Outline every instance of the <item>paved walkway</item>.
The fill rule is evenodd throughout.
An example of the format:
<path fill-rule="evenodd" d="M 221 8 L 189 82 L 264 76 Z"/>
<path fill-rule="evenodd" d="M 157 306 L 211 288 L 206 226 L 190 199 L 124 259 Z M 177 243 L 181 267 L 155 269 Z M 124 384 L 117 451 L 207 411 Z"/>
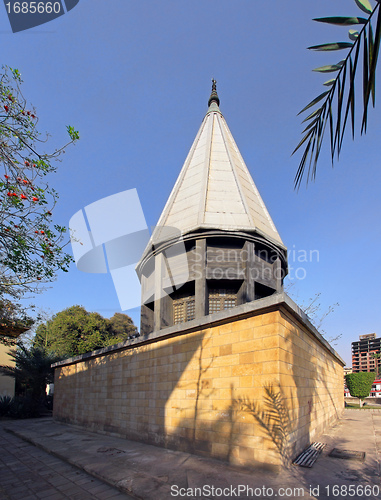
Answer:
<path fill-rule="evenodd" d="M 267 499 L 276 497 L 313 500 L 343 498 L 381 500 L 381 410 L 345 410 L 344 418 L 318 439 L 327 445 L 312 469 L 293 466 L 280 473 L 242 470 L 215 460 L 203 458 L 122 439 L 88 432 L 81 428 L 60 424 L 48 419 L 40 419 L 2 422 L 2 426 L 9 432 L 49 452 L 54 457 L 45 455 L 41 458 L 42 451 L 25 444 L 25 459 L 22 447 L 17 448 L 17 453 L 12 453 L 13 441 L 6 445 L 7 455 L 2 455 L 4 467 L 10 468 L 9 480 L 2 470 L 0 483 L 8 496 L 12 491 L 10 487 L 20 480 L 28 490 L 29 497 L 23 492 L 20 497 L 5 496 L 0 498 L 23 500 L 31 498 L 56 499 L 58 486 L 48 480 L 49 472 L 42 469 L 49 466 L 51 477 L 55 474 L 63 480 L 72 482 L 72 488 L 81 488 L 72 493 L 67 483 L 66 490 L 58 492 L 65 498 L 82 499 L 113 498 L 97 488 L 102 488 L 101 483 L 82 483 L 76 474 L 84 474 L 82 470 L 135 498 L 146 500 L 169 500 L 173 498 L 212 499 Z M 365 462 L 328 457 L 330 452 L 334 448 L 366 452 Z M 33 476 L 37 472 L 40 477 L 40 486 L 35 487 Z M 51 496 L 40 496 L 44 486 Z M 41 462 L 35 467 L 29 465 L 37 459 Z M 63 462 L 77 466 L 77 471 Z M 63 467 L 69 467 L 68 472 L 63 473 Z M 5 476 L 8 483 L 2 484 Z M 8 439 L 16 439 L 9 434 Z M 129 498 L 124 496 L 114 498 Z"/>
<path fill-rule="evenodd" d="M 81 470 L 57 458 L 16 436 L 6 432 L 0 425 L 0 500 L 59 500 L 63 499 L 84 500 L 128 500 L 133 498 L 101 481 Z M 28 421 L 23 421 L 24 425 L 28 425 Z"/>

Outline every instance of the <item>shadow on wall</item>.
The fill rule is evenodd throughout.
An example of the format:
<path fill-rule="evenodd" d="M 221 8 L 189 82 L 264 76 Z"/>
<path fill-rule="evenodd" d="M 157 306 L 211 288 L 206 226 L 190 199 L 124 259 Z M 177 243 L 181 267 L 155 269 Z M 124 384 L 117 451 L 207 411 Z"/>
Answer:
<path fill-rule="evenodd" d="M 184 372 L 199 369 L 199 360 L 195 353 L 201 349 L 205 332 L 198 332 L 190 338 L 165 339 L 158 343 L 139 345 L 133 348 L 113 352 L 55 369 L 55 395 L 54 418 L 63 422 L 86 426 L 89 430 L 116 433 L 126 438 L 166 447 L 170 444 L 167 430 L 169 417 L 166 413 L 166 404 Z M 198 392 L 206 391 L 208 385 L 199 374 L 197 388 Z M 184 388 L 181 400 L 186 401 L 186 392 Z M 197 418 L 198 407 L 196 398 L 196 414 L 193 418 Z M 185 436 L 177 436 L 177 442 Z M 188 435 L 188 439 L 195 438 Z"/>
<path fill-rule="evenodd" d="M 259 404 L 244 397 L 237 400 L 237 405 L 241 411 L 246 412 L 251 415 L 254 419 L 266 433 L 273 443 L 279 454 L 281 459 L 281 464 L 284 466 L 288 465 L 291 459 L 289 447 L 289 438 L 291 431 L 291 424 L 289 416 L 289 412 L 280 388 L 274 388 L 272 385 L 264 386 L 264 399 L 263 404 Z"/>

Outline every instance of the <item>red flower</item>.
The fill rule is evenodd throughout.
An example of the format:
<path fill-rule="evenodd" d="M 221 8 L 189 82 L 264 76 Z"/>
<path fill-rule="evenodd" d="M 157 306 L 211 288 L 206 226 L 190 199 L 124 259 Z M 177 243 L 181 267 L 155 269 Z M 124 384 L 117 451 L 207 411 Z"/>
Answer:
<path fill-rule="evenodd" d="M 33 164 L 33 167 L 36 168 L 36 164 Z"/>
<path fill-rule="evenodd" d="M 36 202 L 40 200 L 36 197 L 34 197 L 33 196 L 32 201 Z"/>
<path fill-rule="evenodd" d="M 36 117 L 33 113 L 31 116 L 34 120 Z"/>
<path fill-rule="evenodd" d="M 28 199 L 26 198 L 28 197 L 23 194 L 22 193 L 20 197 L 22 198 L 20 199 Z"/>
<path fill-rule="evenodd" d="M 9 177 L 9 176 L 5 174 L 4 176 L 7 180 Z"/>
<path fill-rule="evenodd" d="M 13 193 L 9 192 L 8 191 L 7 196 L 12 196 L 12 194 Z"/>
<path fill-rule="evenodd" d="M 21 181 L 25 184 L 28 184 L 28 180 L 23 179 L 25 180 Z"/>
<path fill-rule="evenodd" d="M 30 115 L 30 111 L 27 111 L 27 115 Z"/>
<path fill-rule="evenodd" d="M 5 228 L 5 232 L 6 230 L 8 233 L 9 229 L 10 228 Z"/>
<path fill-rule="evenodd" d="M 18 226 L 16 225 L 13 226 L 16 228 L 18 228 Z"/>
<path fill-rule="evenodd" d="M 4 105 L 4 108 L 7 113 L 9 109 L 7 105 Z"/>
<path fill-rule="evenodd" d="M 36 230 L 35 233 L 38 234 L 40 232 Z"/>
<path fill-rule="evenodd" d="M 16 192 L 13 192 L 12 195 L 13 196 L 17 197 L 18 196 Z"/>
<path fill-rule="evenodd" d="M 45 234 L 43 230 L 40 231 L 41 234 Z"/>
<path fill-rule="evenodd" d="M 26 166 L 30 166 L 30 163 L 27 161 L 24 162 Z"/>
<path fill-rule="evenodd" d="M 12 101 L 13 101 L 12 95 L 11 97 L 9 94 L 8 99 Z"/>
<path fill-rule="evenodd" d="M 37 277 L 37 280 L 41 280 L 41 278 L 39 277 Z"/>
<path fill-rule="evenodd" d="M 45 214 L 50 216 L 53 214 L 49 211 Z"/>

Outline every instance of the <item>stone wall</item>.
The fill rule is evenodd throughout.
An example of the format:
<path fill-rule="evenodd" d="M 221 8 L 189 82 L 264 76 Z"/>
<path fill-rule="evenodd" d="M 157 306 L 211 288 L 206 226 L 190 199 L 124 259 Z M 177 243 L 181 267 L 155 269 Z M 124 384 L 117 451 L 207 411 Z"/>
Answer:
<path fill-rule="evenodd" d="M 7 396 L 14 397 L 15 389 L 15 379 L 4 375 L 0 375 L 0 396 Z M 9 356 L 8 352 L 13 348 L 0 343 L 0 365 L 11 366 L 15 366 L 15 360 Z"/>
<path fill-rule="evenodd" d="M 54 418 L 60 421 L 85 426 L 91 430 L 120 435 L 127 438 L 170 448 L 213 457 L 244 466 L 279 466 L 295 456 L 340 416 L 344 406 L 343 383 L 343 361 L 318 333 L 287 295 L 279 294 L 229 310 L 151 334 L 150 338 L 138 340 L 56 364 Z"/>

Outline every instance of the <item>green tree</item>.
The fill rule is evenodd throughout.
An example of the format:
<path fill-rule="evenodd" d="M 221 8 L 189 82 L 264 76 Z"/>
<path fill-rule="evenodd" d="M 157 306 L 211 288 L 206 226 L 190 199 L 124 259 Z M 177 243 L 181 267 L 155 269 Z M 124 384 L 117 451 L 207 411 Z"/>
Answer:
<path fill-rule="evenodd" d="M 332 164 L 336 153 L 339 158 L 349 113 L 351 117 L 352 138 L 355 134 L 355 108 L 359 99 L 355 102 L 355 82 L 362 65 L 362 116 L 361 133 L 365 133 L 367 128 L 368 107 L 371 96 L 373 107 L 375 106 L 375 76 L 381 36 L 381 12 L 379 0 L 373 9 L 368 0 L 353 0 L 366 17 L 349 16 L 343 17 L 328 17 L 313 19 L 319 22 L 343 26 L 359 26 L 358 31 L 351 29 L 348 34 L 350 41 L 327 43 L 308 47 L 312 51 L 325 51 L 348 50 L 346 57 L 335 63 L 317 68 L 312 70 L 321 73 L 336 73 L 335 77 L 327 80 L 324 84 L 328 89 L 312 100 L 299 114 L 308 110 L 309 114 L 304 120 L 307 124 L 303 132 L 304 136 L 294 151 L 293 154 L 303 146 L 304 150 L 295 178 L 295 186 L 299 187 L 304 176 L 309 180 L 315 180 L 317 165 L 327 123 L 329 127 Z"/>
<path fill-rule="evenodd" d="M 350 393 L 352 397 L 358 398 L 360 402 L 360 409 L 363 405 L 363 400 L 369 396 L 375 377 L 375 372 L 359 372 L 357 373 L 350 373 L 345 376 L 347 386 Z"/>
<path fill-rule="evenodd" d="M 108 320 L 109 324 L 109 331 L 111 339 L 117 341 L 112 343 L 122 342 L 126 340 L 131 336 L 136 335 L 137 329 L 132 320 L 128 315 L 121 313 L 116 313 Z"/>
<path fill-rule="evenodd" d="M 36 401 L 44 397 L 46 393 L 46 385 L 53 382 L 54 378 L 54 372 L 50 365 L 60 358 L 40 347 L 32 347 L 28 349 L 21 341 L 16 348 L 10 351 L 10 355 L 15 361 L 15 366 L 0 366 L 0 374 L 15 378 L 18 386 L 20 387 Z"/>
<path fill-rule="evenodd" d="M 117 312 L 110 320 L 104 318 L 98 313 L 94 312 L 90 313 L 80 306 L 76 305 L 68 308 L 54 315 L 52 319 L 42 324 L 37 327 L 33 345 L 41 347 L 62 357 L 69 357 L 82 354 L 91 351 L 126 340 L 128 337 L 136 334 L 136 328 L 128 316 Z"/>
<path fill-rule="evenodd" d="M 53 223 L 52 216 L 58 196 L 56 191 L 45 181 L 46 175 L 56 170 L 52 162 L 60 156 L 66 146 L 80 138 L 72 126 L 67 127 L 71 141 L 65 146 L 50 153 L 41 151 L 42 143 L 46 142 L 37 129 L 38 119 L 36 110 L 28 104 L 21 91 L 22 80 L 18 70 L 3 67 L 3 72 L 0 76 L 0 170 L 4 171 L 0 178 L 0 298 L 18 299 L 26 292 L 36 292 L 41 290 L 41 283 L 53 281 L 57 270 L 67 271 L 72 257 L 63 251 L 66 228 Z"/>
<path fill-rule="evenodd" d="M 17 343 L 17 337 L 21 334 L 29 330 L 33 325 L 34 321 L 24 309 L 20 305 L 16 304 L 9 300 L 6 299 L 0 300 L 0 343 L 12 346 Z"/>

